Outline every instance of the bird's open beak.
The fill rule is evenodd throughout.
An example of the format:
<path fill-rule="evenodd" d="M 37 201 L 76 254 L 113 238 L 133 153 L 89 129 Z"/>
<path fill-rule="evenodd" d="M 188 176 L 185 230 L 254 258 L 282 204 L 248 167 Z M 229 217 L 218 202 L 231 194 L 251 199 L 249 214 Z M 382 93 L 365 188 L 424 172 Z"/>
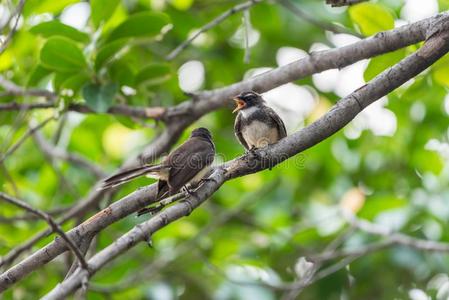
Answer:
<path fill-rule="evenodd" d="M 237 106 L 236 107 L 232 112 L 233 113 L 237 112 L 246 106 L 246 103 L 240 99 L 238 98 L 234 98 L 233 100 L 235 101 Z"/>

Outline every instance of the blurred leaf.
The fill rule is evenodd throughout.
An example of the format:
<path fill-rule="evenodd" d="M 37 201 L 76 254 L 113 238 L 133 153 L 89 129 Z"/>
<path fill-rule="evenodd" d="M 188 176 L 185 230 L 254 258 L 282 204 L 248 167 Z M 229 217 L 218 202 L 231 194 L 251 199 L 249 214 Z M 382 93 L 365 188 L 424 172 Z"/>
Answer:
<path fill-rule="evenodd" d="M 138 127 L 136 123 L 129 117 L 115 115 L 114 118 L 118 121 L 123 125 L 127 127 L 128 128 L 133 129 L 137 129 Z"/>
<path fill-rule="evenodd" d="M 13 57 L 12 52 L 11 50 L 7 48 L 1 55 L 0 53 L 0 71 L 6 70 L 7 69 L 11 67 L 13 63 Z"/>
<path fill-rule="evenodd" d="M 371 220 L 375 217 L 380 213 L 389 210 L 401 207 L 407 205 L 407 201 L 403 199 L 396 197 L 388 195 L 380 195 L 376 196 L 368 197 L 363 207 L 359 213 L 358 212 L 359 217 Z"/>
<path fill-rule="evenodd" d="M 98 70 L 113 57 L 126 45 L 130 42 L 129 41 L 128 39 L 121 39 L 107 44 L 102 47 L 98 50 L 98 53 L 95 60 L 95 69 Z"/>
<path fill-rule="evenodd" d="M 362 33 L 367 36 L 373 35 L 379 32 L 395 28 L 394 27 L 394 19 L 390 12 L 384 7 L 380 4 L 368 3 L 360 3 L 349 8 L 349 14 L 351 19 L 354 23 L 358 25 Z"/>
<path fill-rule="evenodd" d="M 73 4 L 79 2 L 79 0 L 60 0 L 56 1 L 52 0 L 29 0 L 26 3 L 25 7 L 24 5 L 24 14 L 27 15 L 33 14 L 52 13 L 57 14 L 67 6 L 71 4 Z"/>
<path fill-rule="evenodd" d="M 89 37 L 87 34 L 80 31 L 57 20 L 52 20 L 52 21 L 41 23 L 31 28 L 30 31 L 35 34 L 39 34 L 47 38 L 53 36 L 63 36 L 73 40 L 85 43 L 89 42 Z"/>
<path fill-rule="evenodd" d="M 87 64 L 83 54 L 73 41 L 63 37 L 51 37 L 44 45 L 41 51 L 40 56 L 41 61 L 43 66 L 50 69 L 62 72 L 74 72 L 82 70 L 87 67 Z"/>
<path fill-rule="evenodd" d="M 110 83 L 105 85 L 91 84 L 84 86 L 83 91 L 83 96 L 86 102 L 87 106 L 96 112 L 103 113 L 107 111 L 114 101 L 115 95 L 117 91 L 117 85 L 114 83 Z"/>
<path fill-rule="evenodd" d="M 132 86 L 134 85 L 135 77 L 134 73 L 132 69 L 129 64 L 128 64 L 124 61 L 120 60 L 113 63 L 109 69 L 109 73 L 112 80 L 112 81 L 116 82 L 121 86 Z"/>
<path fill-rule="evenodd" d="M 120 0 L 92 0 L 90 1 L 91 9 L 91 16 L 93 24 L 97 27 L 104 21 L 109 19 L 113 14 Z"/>
<path fill-rule="evenodd" d="M 447 54 L 444 56 L 433 65 L 431 69 L 433 77 L 437 83 L 443 86 L 448 87 L 449 87 L 449 55 Z"/>
<path fill-rule="evenodd" d="M 161 83 L 171 78 L 171 70 L 169 64 L 159 63 L 157 64 L 152 64 L 145 67 L 136 75 L 136 84 L 142 84 L 147 86 L 156 85 Z"/>
<path fill-rule="evenodd" d="M 449 0 L 441 0 L 437 1 L 439 2 L 440 13 L 442 11 L 445 11 L 449 9 Z"/>
<path fill-rule="evenodd" d="M 27 86 L 37 86 L 40 82 L 42 80 L 47 76 L 51 74 L 53 72 L 39 64 L 34 68 L 29 77 L 28 80 Z"/>
<path fill-rule="evenodd" d="M 55 85 L 55 88 L 60 89 L 67 89 L 71 90 L 76 94 L 89 80 L 90 79 L 88 75 L 84 72 L 79 72 L 81 73 L 75 74 L 74 74 L 57 73 L 55 77 L 55 81 L 57 81 L 57 85 Z"/>
<path fill-rule="evenodd" d="M 188 10 L 192 5 L 194 1 L 195 0 L 171 0 L 170 4 L 176 8 L 176 9 L 181 10 Z"/>
<path fill-rule="evenodd" d="M 433 77 L 437 83 L 438 83 L 449 88 L 449 65 L 445 66 L 447 67 L 442 67 L 438 68 L 433 71 Z"/>
<path fill-rule="evenodd" d="M 369 81 L 382 72 L 388 68 L 394 65 L 404 58 L 406 54 L 404 48 L 396 51 L 372 58 L 369 63 L 365 71 L 364 76 L 365 81 Z"/>
<path fill-rule="evenodd" d="M 108 40 L 110 42 L 118 39 L 125 38 L 133 37 L 138 38 L 152 38 L 158 35 L 163 27 L 168 24 L 169 20 L 168 16 L 164 14 L 156 12 L 143 12 L 132 15 L 128 18 L 110 33 Z"/>

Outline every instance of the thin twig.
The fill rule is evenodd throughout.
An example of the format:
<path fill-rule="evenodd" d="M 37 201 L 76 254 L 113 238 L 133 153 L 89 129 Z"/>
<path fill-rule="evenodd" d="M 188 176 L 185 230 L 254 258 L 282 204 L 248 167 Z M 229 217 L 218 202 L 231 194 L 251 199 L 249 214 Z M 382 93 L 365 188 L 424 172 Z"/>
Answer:
<path fill-rule="evenodd" d="M 15 222 L 24 221 L 33 221 L 40 220 L 42 219 L 34 214 L 29 213 L 25 213 L 25 214 L 7 217 L 3 216 L 0 216 L 0 223 L 10 224 Z M 54 218 L 54 217 L 63 213 L 70 209 L 70 205 L 69 207 L 61 207 L 55 208 L 45 212 L 46 213 Z"/>
<path fill-rule="evenodd" d="M 251 0 L 237 5 L 228 10 L 217 17 L 202 27 L 186 40 L 173 50 L 166 56 L 166 60 L 171 60 L 175 58 L 181 52 L 186 48 L 199 36 L 203 33 L 218 25 L 227 18 L 236 13 L 242 11 L 244 11 L 259 3 L 264 0 Z"/>
<path fill-rule="evenodd" d="M 7 157 L 13 153 L 25 142 L 27 138 L 35 132 L 43 127 L 49 122 L 55 119 L 55 116 L 51 116 L 40 123 L 36 126 L 32 128 L 29 129 L 23 136 L 0 157 L 0 163 L 4 163 L 3 162 Z"/>
<path fill-rule="evenodd" d="M 36 143 L 42 152 L 51 157 L 56 158 L 70 162 L 84 168 L 94 174 L 98 178 L 104 178 L 106 174 L 100 167 L 84 158 L 84 157 L 78 155 L 74 153 L 70 153 L 61 149 L 45 140 L 44 136 L 39 132 L 35 130 L 33 137 Z"/>
<path fill-rule="evenodd" d="M 58 234 L 65 242 L 68 248 L 74 253 L 83 269 L 89 271 L 88 265 L 79 249 L 73 242 L 65 233 L 59 225 L 54 221 L 50 215 L 43 211 L 34 208 L 22 201 L 14 198 L 0 191 L 0 198 L 9 203 L 25 210 L 40 217 L 47 222 L 54 232 Z"/>
<path fill-rule="evenodd" d="M 244 57 L 244 63 L 247 64 L 250 62 L 250 53 L 249 40 L 249 36 L 251 28 L 250 19 L 250 15 L 249 10 L 245 10 L 243 13 L 243 17 L 244 35 L 245 48 Z"/>
<path fill-rule="evenodd" d="M 18 23 L 23 9 L 24 3 L 25 5 L 25 0 L 20 0 L 20 1 L 13 15 L 14 16 L 16 16 L 14 23 L 7 36 L 3 41 L 0 46 L 0 54 L 2 54 L 5 50 L 8 45 L 14 34 L 17 29 Z M 6 27 L 9 23 L 9 22 L 4 26 Z"/>

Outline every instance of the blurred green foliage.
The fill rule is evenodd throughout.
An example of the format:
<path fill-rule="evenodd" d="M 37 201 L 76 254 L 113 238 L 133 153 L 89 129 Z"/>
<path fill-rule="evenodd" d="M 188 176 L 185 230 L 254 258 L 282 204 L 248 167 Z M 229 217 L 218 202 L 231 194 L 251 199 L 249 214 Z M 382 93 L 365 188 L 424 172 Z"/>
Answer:
<path fill-rule="evenodd" d="M 172 224 L 154 235 L 154 249 L 139 245 L 107 266 L 93 278 L 89 299 L 216 299 L 278 299 L 282 293 L 257 285 L 236 283 L 265 280 L 274 284 L 295 279 L 295 265 L 300 257 L 321 252 L 346 227 L 336 211 L 354 200 L 359 216 L 417 237 L 449 242 L 449 165 L 448 122 L 449 100 L 445 99 L 449 85 L 449 57 L 446 56 L 427 71 L 389 95 L 384 109 L 393 114 L 396 126 L 393 134 L 379 135 L 368 128 L 351 135 L 352 125 L 312 148 L 273 169 L 227 182 L 209 201 L 186 218 Z M 251 61 L 243 64 L 244 50 L 230 41 L 242 24 L 242 14 L 232 16 L 202 36 L 172 61 L 166 62 L 164 57 L 197 29 L 239 2 L 215 0 L 125 0 L 80 2 L 76 0 L 28 0 L 19 27 L 6 51 L 0 55 L 0 73 L 19 85 L 30 88 L 49 88 L 58 93 L 58 111 L 63 112 L 69 103 L 84 103 L 99 114 L 83 115 L 71 112 L 44 127 L 43 135 L 62 149 L 81 155 L 111 172 L 130 156 L 136 155 L 161 130 L 150 120 L 144 122 L 103 114 L 111 105 L 121 103 L 144 106 L 172 106 L 186 99 L 179 86 L 177 71 L 187 61 L 200 60 L 205 70 L 204 89 L 212 89 L 240 81 L 249 69 L 263 67 L 277 67 L 276 55 L 280 47 L 294 47 L 308 51 L 313 43 L 323 43 L 333 48 L 328 33 L 304 21 L 277 3 L 261 3 L 250 9 L 251 25 L 261 35 L 251 50 Z M 409 299 L 409 290 L 420 289 L 434 298 L 438 292 L 431 283 L 439 273 L 449 273 L 449 256 L 395 247 L 356 260 L 348 267 L 306 288 L 300 299 Z M 50 162 L 30 138 L 11 156 L 6 159 L 0 170 L 0 189 L 23 199 L 35 207 L 46 210 L 70 206 L 89 193 L 96 179 L 89 171 L 60 160 Z M 294 3 L 318 19 L 339 24 L 367 36 L 393 28 L 400 15 L 405 1 L 395 0 L 372 1 L 345 9 L 329 8 L 323 1 L 298 0 Z M 62 279 L 67 267 L 63 259 L 58 259 L 30 275 L 4 294 L 4 299 L 33 299 L 46 293 Z M 244 152 L 233 135 L 233 117 L 229 110 L 220 110 L 204 117 L 193 125 L 210 127 L 222 160 L 229 160 Z M 43 120 L 53 114 L 54 110 L 37 110 L 32 112 L 0 112 L 0 151 L 4 152 L 26 132 L 29 119 Z M 0 223 L 0 256 L 47 226 L 41 220 Z M 313 90 L 319 102 L 303 123 L 307 126 L 340 98 L 333 92 L 319 90 L 310 77 L 294 83 Z M 370 59 L 363 76 L 368 81 L 416 49 L 411 47 Z M 130 216 L 99 233 L 96 248 L 101 249 L 147 217 Z M 69 7 L 82 3 L 90 9 L 90 17 L 83 28 L 75 28 L 61 22 Z M 356 248 L 376 239 L 357 231 L 343 243 L 343 248 Z M 113 201 L 152 181 L 142 178 L 123 187 Z M 1 218 L 24 214 L 18 209 L 1 203 Z M 2 96 L 0 101 L 37 102 L 37 98 Z M 439 0 L 439 11 L 449 9 L 449 0 Z M 54 239 L 50 237 L 35 246 L 34 251 Z M 76 224 L 76 219 L 63 227 L 67 230 Z M 180 141 L 188 136 L 190 129 L 185 132 Z"/>

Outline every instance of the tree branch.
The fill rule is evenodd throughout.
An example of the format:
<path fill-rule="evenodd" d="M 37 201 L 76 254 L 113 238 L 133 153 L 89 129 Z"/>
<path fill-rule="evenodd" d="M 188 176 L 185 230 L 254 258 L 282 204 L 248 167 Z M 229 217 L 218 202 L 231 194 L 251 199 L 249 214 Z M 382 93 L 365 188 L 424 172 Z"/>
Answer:
<path fill-rule="evenodd" d="M 122 169 L 134 166 L 141 162 L 153 159 L 168 150 L 173 143 L 178 139 L 182 131 L 203 115 L 209 112 L 225 106 L 230 102 L 231 97 L 244 90 L 253 89 L 260 92 L 264 92 L 291 81 L 332 68 L 340 68 L 351 64 L 359 60 L 396 50 L 426 39 L 427 30 L 433 26 L 436 21 L 442 22 L 449 20 L 449 14 L 443 13 L 427 19 L 389 31 L 381 33 L 375 36 L 341 48 L 318 52 L 314 53 L 310 56 L 244 81 L 222 88 L 197 94 L 199 98 L 195 101 L 186 101 L 173 108 L 168 109 L 167 116 L 168 120 L 177 113 L 184 114 L 183 118 L 177 118 L 175 122 L 170 122 L 167 127 L 143 152 L 137 159 L 131 158 L 123 164 Z M 360 99 L 366 96 L 362 104 L 366 106 L 373 101 L 380 94 L 388 93 L 393 87 L 402 84 L 393 80 L 390 85 L 390 80 L 383 74 L 381 79 L 373 79 L 375 90 L 372 84 L 366 86 L 340 101 L 329 113 L 310 126 L 288 137 L 277 144 L 264 150 L 263 156 L 265 160 L 271 157 L 273 161 L 282 161 L 288 157 L 306 149 L 324 139 L 348 123 L 362 108 L 352 95 Z M 67 233 L 72 239 L 79 239 L 83 234 L 97 232 L 154 201 L 155 185 L 150 185 L 135 192 L 121 200 L 114 203 L 104 210 Z M 21 279 L 28 274 L 64 252 L 66 248 L 62 243 L 55 241 L 34 253 L 12 268 L 0 275 L 0 292 Z M 95 191 L 101 185 L 97 183 L 89 195 L 66 214 L 64 221 L 96 205 L 103 195 L 103 191 Z M 230 178 L 244 175 L 262 169 L 261 164 L 245 165 L 246 156 L 226 164 L 231 170 L 226 176 Z M 400 80 L 411 78 L 414 74 L 407 74 L 406 78 L 400 75 Z M 209 183 L 202 188 L 215 188 Z M 389 88 L 385 90 L 377 87 L 382 85 Z M 417 64 L 423 69 L 423 64 Z"/>
<path fill-rule="evenodd" d="M 369 1 L 367 0 L 326 0 L 326 3 L 331 5 L 332 7 L 347 6 L 356 4 L 362 2 Z"/>
<path fill-rule="evenodd" d="M 89 272 L 87 263 L 85 260 L 83 255 L 78 248 L 74 243 L 65 233 L 62 229 L 53 219 L 50 215 L 43 211 L 34 208 L 22 201 L 14 198 L 0 191 L 0 198 L 9 203 L 16 206 L 21 208 L 39 217 L 46 221 L 49 225 L 53 232 L 57 233 L 62 239 L 69 249 L 74 253 L 83 269 Z"/>
<path fill-rule="evenodd" d="M 33 135 L 33 137 L 36 143 L 41 150 L 50 157 L 56 158 L 67 161 L 86 169 L 92 173 L 98 178 L 102 178 L 106 176 L 106 174 L 100 167 L 84 158 L 84 157 L 78 155 L 74 153 L 70 153 L 61 149 L 45 140 L 44 136 L 40 132 L 36 131 Z"/>
<path fill-rule="evenodd" d="M 446 30 L 436 35 L 431 36 L 419 50 L 407 57 L 391 68 L 383 72 L 366 85 L 341 100 L 325 115 L 307 127 L 285 138 L 276 144 L 257 150 L 257 156 L 245 155 L 217 167 L 209 178 L 210 180 L 200 187 L 194 194 L 187 197 L 183 202 L 173 205 L 149 220 L 138 225 L 89 260 L 89 265 L 92 266 L 91 274 L 79 268 L 75 273 L 53 289 L 44 299 L 60 299 L 69 295 L 80 286 L 82 279 L 93 274 L 100 269 L 107 263 L 128 250 L 139 242 L 146 240 L 156 231 L 164 227 L 175 220 L 188 215 L 197 207 L 209 198 L 225 181 L 269 168 L 324 140 L 342 128 L 367 106 L 414 77 L 424 70 L 449 51 L 449 22 L 445 22 L 443 26 Z"/>
<path fill-rule="evenodd" d="M 0 50 L 0 55 L 4 52 L 16 31 L 18 24 L 19 19 L 23 9 L 24 3 L 25 5 L 25 0 L 20 0 L 20 1 L 15 11 L 12 15 L 10 19 L 8 21 L 5 26 L 6 27 L 14 17 L 16 17 L 15 21 L 5 40 L 1 41 Z"/>
<path fill-rule="evenodd" d="M 49 122 L 55 119 L 55 118 L 56 117 L 52 116 L 43 121 L 37 125 L 29 129 L 20 139 L 3 154 L 0 157 L 0 163 L 4 163 L 3 162 L 7 157 L 13 153 L 25 142 L 27 138 L 35 132 L 39 130 L 43 127 Z"/>

